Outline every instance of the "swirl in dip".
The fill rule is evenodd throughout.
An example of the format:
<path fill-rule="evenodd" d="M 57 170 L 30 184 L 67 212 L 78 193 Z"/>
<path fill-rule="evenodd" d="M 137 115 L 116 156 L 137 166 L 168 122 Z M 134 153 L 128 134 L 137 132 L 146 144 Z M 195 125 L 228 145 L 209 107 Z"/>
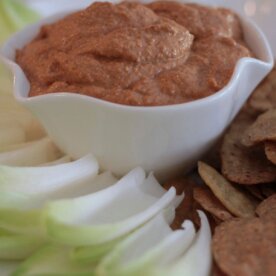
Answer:
<path fill-rule="evenodd" d="M 17 51 L 17 62 L 22 67 L 30 82 L 31 87 L 29 96 L 35 96 L 48 93 L 67 92 L 83 94 L 119 104 L 138 106 L 156 106 L 177 104 L 191 101 L 208 96 L 222 89 L 230 79 L 239 58 L 253 56 L 243 39 L 243 35 L 239 20 L 236 14 L 229 10 L 221 8 L 210 8 L 194 4 L 182 4 L 175 2 L 155 2 L 147 5 L 124 2 L 120 4 L 102 3 L 94 3 L 85 10 L 74 13 L 55 23 L 42 27 L 37 37 L 22 49 Z"/>

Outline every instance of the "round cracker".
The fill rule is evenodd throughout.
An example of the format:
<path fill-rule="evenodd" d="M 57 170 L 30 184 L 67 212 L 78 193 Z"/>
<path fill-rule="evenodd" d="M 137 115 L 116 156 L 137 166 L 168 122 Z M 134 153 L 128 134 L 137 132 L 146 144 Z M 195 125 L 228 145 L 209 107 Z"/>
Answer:
<path fill-rule="evenodd" d="M 271 161 L 272 163 L 276 165 L 276 142 L 267 142 L 269 141 L 265 142 L 265 152 L 267 159 Z"/>
<path fill-rule="evenodd" d="M 276 108 L 270 110 L 265 113 L 260 115 L 257 119 L 252 125 L 248 127 L 243 136 L 241 141 L 243 145 L 248 146 L 252 146 L 257 144 L 268 140 L 271 141 L 275 141 L 276 143 Z"/>
<path fill-rule="evenodd" d="M 196 201 L 201 205 L 204 210 L 208 212 L 220 221 L 225 221 L 230 219 L 234 217 L 231 214 L 214 195 L 211 190 L 205 187 L 195 187 L 194 190 L 193 196 Z"/>
<path fill-rule="evenodd" d="M 264 222 L 258 218 L 252 218 L 250 219 L 234 219 L 222 223 L 216 228 L 212 243 L 213 254 L 216 262 L 221 270 L 229 276 L 255 276 L 259 275 L 274 276 L 276 269 L 276 237 L 275 233 L 276 221 L 268 222 Z"/>
<path fill-rule="evenodd" d="M 243 110 L 238 116 L 226 134 L 223 141 L 221 150 L 222 170 L 223 175 L 229 180 L 236 183 L 247 185 L 266 183 L 272 182 L 276 180 L 276 166 L 269 161 L 267 159 L 264 152 L 263 147 L 253 147 L 249 148 L 242 145 L 240 141 L 243 131 L 255 121 L 255 115 Z"/>
<path fill-rule="evenodd" d="M 213 168 L 202 162 L 198 162 L 198 171 L 201 177 L 209 188 L 211 189 L 214 194 L 219 200 L 227 210 L 228 210 L 233 214 L 238 217 L 253 217 L 255 214 L 255 210 L 257 203 L 253 198 L 249 197 L 244 193 L 235 187 Z"/>
<path fill-rule="evenodd" d="M 276 69 L 274 68 L 268 76 L 256 89 L 253 93 L 248 102 L 250 106 L 251 107 L 256 110 L 262 112 L 264 112 L 270 109 L 275 108 L 276 108 L 276 92 L 275 94 L 276 88 Z"/>
<path fill-rule="evenodd" d="M 256 212 L 259 217 L 263 217 L 269 214 L 269 216 L 273 216 L 276 221 L 276 194 L 274 194 L 260 203 L 256 209 Z"/>

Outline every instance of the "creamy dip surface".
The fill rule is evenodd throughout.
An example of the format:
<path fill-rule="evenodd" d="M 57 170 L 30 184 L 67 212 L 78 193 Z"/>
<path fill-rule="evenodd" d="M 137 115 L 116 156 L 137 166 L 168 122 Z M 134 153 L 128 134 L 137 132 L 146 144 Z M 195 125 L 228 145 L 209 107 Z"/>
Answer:
<path fill-rule="evenodd" d="M 243 35 L 239 20 L 236 14 L 229 10 L 221 8 L 210 8 L 194 4 L 182 4 L 175 2 L 156 2 L 146 5 L 131 2 L 124 2 L 119 4 L 101 3 L 94 3 L 85 10 L 72 14 L 53 24 L 43 26 L 36 38 L 22 49 L 17 51 L 16 60 L 26 73 L 31 85 L 29 97 L 50 93 L 61 92 L 69 92 L 83 94 L 119 104 L 138 106 L 157 106 L 184 103 L 208 96 L 223 88 L 230 80 L 237 62 L 240 58 L 253 56 L 243 39 Z"/>

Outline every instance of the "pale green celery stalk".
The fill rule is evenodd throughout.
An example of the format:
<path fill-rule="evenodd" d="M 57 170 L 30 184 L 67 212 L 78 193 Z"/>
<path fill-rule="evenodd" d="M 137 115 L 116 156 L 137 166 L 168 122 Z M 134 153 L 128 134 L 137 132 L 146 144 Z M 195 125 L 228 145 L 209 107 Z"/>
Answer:
<path fill-rule="evenodd" d="M 93 156 L 89 155 L 76 161 L 65 164 L 47 167 L 16 167 L 0 166 L 0 193 L 13 193 L 22 194 L 34 200 L 25 205 L 19 207 L 26 209 L 41 207 L 41 204 L 53 196 L 62 195 L 66 196 L 68 194 L 73 196 L 78 194 L 78 191 L 82 185 L 87 185 L 87 183 L 91 183 L 97 175 L 99 167 L 97 162 Z M 0 201 L 0 207 L 6 207 Z"/>
<path fill-rule="evenodd" d="M 195 230 L 192 222 L 186 220 L 183 224 L 184 229 L 175 231 L 170 228 L 171 219 L 165 219 L 161 214 L 135 232 L 115 247 L 102 261 L 97 268 L 98 275 L 121 276 L 126 276 L 130 275 L 135 276 L 150 275 L 155 271 L 156 267 L 165 267 L 170 264 L 182 255 L 190 246 L 195 236 Z"/>
<path fill-rule="evenodd" d="M 132 236 L 135 231 L 140 231 L 139 229 L 144 227 L 142 225 L 141 227 L 129 234 L 125 236 L 100 245 L 78 247 L 73 250 L 72 254 L 72 258 L 80 263 L 99 263 L 103 257 L 107 255 L 111 252 L 113 248 L 129 237 Z M 169 224 L 173 221 L 174 213 L 173 209 L 168 209 L 171 211 L 167 211 L 166 219 L 167 219 Z M 153 220 L 155 219 L 154 217 Z"/>
<path fill-rule="evenodd" d="M 11 261 L 22 260 L 28 257 L 45 243 L 45 240 L 44 240 L 39 237 L 30 236 L 14 235 L 9 233 L 7 234 L 2 233 L 4 234 L 0 234 L 0 260 L 9 260 Z"/>
<path fill-rule="evenodd" d="M 76 261 L 81 264 L 98 264 L 104 256 L 106 256 L 118 243 L 122 241 L 125 237 L 117 239 L 116 239 L 110 242 L 104 243 L 100 245 L 79 247 L 75 248 L 72 252 L 72 259 Z"/>
<path fill-rule="evenodd" d="M 13 234 L 9 231 L 5 229 L 0 228 L 0 236 L 6 235 L 10 235 Z"/>
<path fill-rule="evenodd" d="M 40 208 L 48 201 L 58 198 L 70 198 L 81 195 L 89 191 L 99 190 L 99 186 L 96 182 L 94 188 L 93 182 L 98 172 L 98 165 L 95 159 L 91 155 L 79 160 L 65 164 L 58 165 L 47 167 L 14 167 L 0 166 L 0 227 L 18 233 L 40 235 L 44 234 L 42 215 Z"/>
<path fill-rule="evenodd" d="M 16 270 L 12 275 L 15 276 L 58 276 L 94 276 L 94 265 L 89 265 L 79 264 L 70 258 L 71 250 L 69 247 L 65 247 L 57 245 L 48 245 L 43 247 L 30 257 L 20 264 Z"/>
<path fill-rule="evenodd" d="M 33 11 L 25 5 L 19 0 L 1 0 L 0 3 L 0 46 L 12 33 L 21 29 L 27 25 L 34 22 L 39 19 L 38 14 Z M 3 64 L 0 61 L 0 96 L 3 92 L 6 93 L 10 93 L 12 85 L 12 80 L 10 76 L 6 71 Z"/>
<path fill-rule="evenodd" d="M 24 5 L 21 1 L 17 0 L 1 0 L 1 6 L 3 10 L 5 13 L 8 25 L 10 26 L 13 31 L 16 31 L 35 21 L 39 19 L 39 15 Z"/>
<path fill-rule="evenodd" d="M 12 275 L 12 274 L 17 268 L 19 264 L 19 261 L 1 261 L 0 259 L 0 275 L 3 276 L 8 276 Z"/>
<path fill-rule="evenodd" d="M 211 242 L 211 232 L 207 217 L 202 211 L 198 211 L 201 221 L 201 227 L 198 233 L 194 242 L 184 256 L 177 260 L 175 262 L 172 266 L 162 270 L 162 272 L 157 270 L 153 276 L 168 276 L 166 275 L 175 276 L 189 276 L 193 275 L 200 276 L 209 276 L 211 272 L 212 263 Z"/>
<path fill-rule="evenodd" d="M 18 205 L 22 206 L 30 204 L 30 197 L 21 194 L 17 194 L 10 192 L 12 193 L 0 193 L 0 204 L 3 206 L 10 206 L 10 208 L 0 208 L 0 225 L 4 228 L 17 233 L 26 234 L 32 234 L 38 236 L 44 236 L 46 235 L 44 227 L 43 214 L 40 209 L 32 209 L 24 211 L 12 207 Z M 117 180 L 109 171 L 100 175 L 96 176 L 94 180 L 88 183 L 88 185 L 79 186 L 79 190 L 77 191 L 72 190 L 72 194 L 64 194 L 53 196 L 46 200 L 54 200 L 66 197 L 72 197 L 77 194 L 78 195 L 100 190 L 110 186 L 114 184 Z"/>
<path fill-rule="evenodd" d="M 42 237 L 46 236 L 43 223 L 41 211 L 39 210 L 23 211 L 15 209 L 9 208 L 0 208 L 0 226 L 3 228 L 16 233 L 21 234 L 33 235 Z M 4 194 L 3 197 L 9 198 Z M 1 195 L 0 196 L 0 201 L 2 196 Z M 26 204 L 28 200 L 27 198 Z M 14 195 L 11 196 L 14 197 Z"/>
<path fill-rule="evenodd" d="M 3 1 L 0 1 L 0 44 L 4 42 L 7 37 L 13 32 L 13 29 L 11 27 L 7 22 L 6 14 L 5 13 L 3 6 Z M 0 68 L 0 76 L 2 73 L 3 69 L 1 70 Z"/>
<path fill-rule="evenodd" d="M 48 137 L 42 139 L 29 144 L 29 143 L 24 147 L 20 149 L 13 151 L 2 153 L 0 153 L 0 165 L 17 166 L 35 166 L 56 160 L 61 157 L 61 153 L 58 149 Z"/>
<path fill-rule="evenodd" d="M 176 191 L 173 187 L 168 192 L 164 191 L 162 198 L 158 187 L 158 196 L 144 192 L 145 174 L 142 169 L 137 168 L 124 177 L 113 186 L 99 192 L 70 200 L 63 200 L 50 203 L 45 211 L 45 218 L 48 235 L 54 240 L 69 245 L 77 246 L 98 245 L 111 241 L 124 236 L 136 229 L 151 219 L 159 213 L 165 208 L 171 205 L 175 208 Z"/>
<path fill-rule="evenodd" d="M 110 242 L 104 243 L 101 245 L 87 246 L 77 247 L 73 252 L 72 257 L 79 262 L 84 263 L 98 263 L 106 254 L 110 252 L 111 249 L 115 247 L 115 245 L 121 242 L 126 237 L 120 237 L 120 238 L 113 240 Z M 163 196 L 165 191 L 152 174 L 151 173 L 140 188 L 143 192 L 149 195 L 151 195 L 157 198 Z M 179 196 L 175 198 L 172 204 L 173 208 L 177 207 L 183 199 L 183 196 Z"/>

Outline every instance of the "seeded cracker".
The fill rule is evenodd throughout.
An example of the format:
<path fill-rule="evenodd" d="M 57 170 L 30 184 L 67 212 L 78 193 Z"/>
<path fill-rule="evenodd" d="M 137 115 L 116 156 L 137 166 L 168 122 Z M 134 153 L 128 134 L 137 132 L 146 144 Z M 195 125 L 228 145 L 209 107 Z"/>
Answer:
<path fill-rule="evenodd" d="M 226 210 L 226 209 L 222 204 L 213 194 L 207 187 L 196 187 L 194 190 L 194 199 L 208 212 L 221 221 L 225 221 L 230 219 L 233 218 L 233 217 L 230 212 Z"/>
<path fill-rule="evenodd" d="M 270 109 L 275 108 L 276 108 L 276 69 L 274 68 L 272 72 L 269 75 L 258 87 L 254 92 L 250 98 L 249 101 L 249 105 L 254 109 L 261 112 L 264 112 Z"/>
<path fill-rule="evenodd" d="M 214 194 L 225 207 L 228 210 L 233 214 L 238 217 L 242 217 L 244 218 L 249 217 L 253 217 L 255 214 L 256 202 L 252 199 L 248 197 L 243 193 L 236 188 L 213 168 L 202 162 L 199 162 L 198 166 L 198 170 L 201 177 L 209 188 L 211 189 Z"/>
<path fill-rule="evenodd" d="M 262 145 L 248 148 L 241 144 L 240 139 L 245 129 L 246 129 L 254 122 L 256 118 L 255 114 L 247 111 L 248 110 L 243 110 L 237 117 L 229 129 L 224 138 L 221 149 L 222 171 L 223 175 L 229 180 L 236 183 L 247 185 L 266 183 L 272 182 L 276 180 L 276 166 L 269 161 L 267 159 Z"/>
<path fill-rule="evenodd" d="M 213 254 L 216 262 L 222 271 L 229 276 L 275 276 L 276 268 L 276 236 L 275 234 L 276 224 L 275 220 L 271 222 L 263 221 L 259 218 L 251 218 L 247 219 L 233 219 L 220 224 L 215 230 L 212 244 Z"/>
<path fill-rule="evenodd" d="M 265 141 L 275 141 L 276 143 L 276 109 L 272 109 L 259 116 L 255 122 L 246 130 L 242 138 L 242 144 L 246 146 L 252 146 Z"/>
<path fill-rule="evenodd" d="M 258 216 L 262 217 L 269 213 L 269 214 L 273 215 L 274 220 L 276 221 L 276 194 L 274 194 L 262 202 L 261 202 L 259 206 L 257 207 L 256 212 L 258 215 Z M 276 228 L 275 230 L 275 236 L 276 234 Z"/>
<path fill-rule="evenodd" d="M 265 142 L 265 152 L 266 156 L 272 163 L 276 165 L 276 142 Z"/>

